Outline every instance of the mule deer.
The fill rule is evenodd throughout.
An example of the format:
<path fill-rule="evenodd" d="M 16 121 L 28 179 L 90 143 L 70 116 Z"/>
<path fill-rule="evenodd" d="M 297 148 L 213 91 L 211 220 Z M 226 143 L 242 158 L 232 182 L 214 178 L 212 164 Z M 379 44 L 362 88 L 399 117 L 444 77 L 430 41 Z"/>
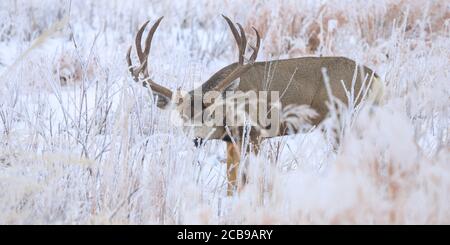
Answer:
<path fill-rule="evenodd" d="M 249 47 L 254 51 L 247 60 L 245 56 L 247 49 L 247 39 L 243 28 L 238 22 L 236 26 L 228 17 L 223 16 L 232 32 L 239 50 L 238 62 L 228 65 L 217 72 L 198 88 L 184 94 L 179 91 L 174 93 L 169 89 L 158 84 L 151 79 L 148 72 L 149 54 L 153 36 L 163 17 L 157 20 L 149 32 L 143 50 L 141 42 L 143 34 L 149 22 L 147 21 L 138 31 L 135 40 L 136 51 L 140 63 L 139 67 L 132 66 L 131 53 L 132 47 L 128 49 L 127 58 L 129 69 L 135 81 L 151 89 L 156 99 L 157 105 L 160 109 L 175 108 L 186 123 L 196 121 L 201 123 L 193 126 L 193 132 L 196 139 L 219 139 L 227 142 L 227 163 L 228 195 L 232 195 L 238 186 L 238 171 L 241 158 L 240 146 L 246 134 L 256 154 L 261 140 L 268 138 L 290 134 L 295 132 L 289 131 L 284 123 L 271 123 L 262 127 L 251 126 L 247 127 L 243 123 L 229 126 L 226 113 L 222 113 L 223 118 L 218 120 L 216 124 L 205 124 L 205 111 L 208 115 L 217 108 L 227 107 L 228 100 L 220 104 L 221 99 L 227 97 L 226 93 L 231 91 L 254 92 L 275 92 L 281 94 L 274 102 L 273 98 L 268 100 L 271 106 L 276 102 L 282 107 L 294 105 L 308 105 L 318 113 L 311 120 L 311 124 L 316 125 L 323 121 L 329 111 L 327 104 L 330 97 L 329 92 L 331 88 L 333 97 L 347 104 L 349 99 L 345 88 L 353 88 L 356 94 L 361 92 L 365 85 L 364 81 L 369 77 L 373 77 L 373 82 L 366 86 L 375 102 L 380 99 L 383 85 L 378 77 L 370 68 L 363 66 L 358 66 L 355 61 L 344 57 L 311 57 L 255 62 L 260 46 L 260 36 L 257 30 L 253 28 L 256 38 L 256 45 Z M 257 110 L 256 116 L 274 114 L 267 106 L 265 110 Z M 261 95 L 256 95 L 257 104 L 262 99 Z M 328 79 L 328 88 L 324 82 L 325 75 Z M 359 103 L 362 99 L 356 99 L 355 104 Z M 272 133 L 266 133 L 269 127 Z M 245 111 L 250 110 L 247 106 Z"/>

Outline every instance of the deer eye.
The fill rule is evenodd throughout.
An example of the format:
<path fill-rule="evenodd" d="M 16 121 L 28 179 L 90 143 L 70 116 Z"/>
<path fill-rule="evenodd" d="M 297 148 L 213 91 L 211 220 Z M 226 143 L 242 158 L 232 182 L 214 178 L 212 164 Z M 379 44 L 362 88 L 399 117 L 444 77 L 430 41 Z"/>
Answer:
<path fill-rule="evenodd" d="M 181 98 L 177 98 L 175 102 L 178 106 L 179 105 L 183 104 L 184 101 L 183 98 L 179 97 Z"/>

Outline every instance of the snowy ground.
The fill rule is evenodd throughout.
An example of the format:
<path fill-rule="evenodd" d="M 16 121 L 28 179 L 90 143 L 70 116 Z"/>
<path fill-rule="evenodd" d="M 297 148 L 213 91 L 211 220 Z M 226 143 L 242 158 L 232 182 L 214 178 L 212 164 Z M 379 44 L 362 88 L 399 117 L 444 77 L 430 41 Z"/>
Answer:
<path fill-rule="evenodd" d="M 0 2 L 0 208 L 0 224 L 339 224 L 423 224 L 450 224 L 450 113 L 450 5 L 448 1 L 403 1 L 399 0 L 355 1 L 216 1 L 195 1 L 99 0 L 55 1 L 6 0 Z M 222 17 L 222 13 L 243 24 L 252 39 L 250 27 L 255 26 L 262 33 L 262 48 L 258 60 L 306 56 L 335 55 L 348 56 L 375 69 L 386 82 L 385 102 L 382 106 L 361 111 L 346 127 L 339 152 L 335 153 L 321 130 L 265 142 L 260 156 L 250 156 L 250 183 L 241 194 L 230 198 L 226 197 L 225 146 L 223 142 L 209 142 L 202 148 L 194 148 L 188 132 L 172 125 L 170 113 L 161 111 L 152 104 L 148 92 L 133 82 L 127 71 L 125 55 L 140 24 L 165 16 L 152 45 L 150 63 L 153 79 L 168 87 L 189 90 L 199 85 L 218 69 L 236 60 L 237 54 L 235 44 Z M 336 124 L 330 117 L 325 127 Z"/>

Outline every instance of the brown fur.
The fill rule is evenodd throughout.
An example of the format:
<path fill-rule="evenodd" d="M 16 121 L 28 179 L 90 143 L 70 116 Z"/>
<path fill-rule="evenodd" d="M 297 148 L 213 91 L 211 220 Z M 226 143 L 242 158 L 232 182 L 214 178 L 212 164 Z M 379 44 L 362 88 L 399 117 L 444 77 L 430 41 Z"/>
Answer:
<path fill-rule="evenodd" d="M 235 90 L 244 92 L 249 91 L 278 91 L 281 97 L 280 101 L 283 107 L 293 104 L 298 105 L 308 105 L 318 113 L 318 116 L 312 119 L 312 124 L 317 125 L 325 118 L 328 112 L 327 101 L 329 101 L 328 95 L 323 77 L 322 68 L 326 69 L 331 89 L 333 96 L 347 104 L 347 96 L 341 82 L 343 81 L 347 89 L 351 89 L 356 67 L 357 69 L 357 75 L 354 86 L 354 95 L 358 94 L 365 76 L 368 77 L 366 83 L 367 85 L 371 76 L 378 77 L 370 68 L 363 66 L 363 77 L 361 73 L 361 66 L 357 67 L 355 61 L 344 57 L 306 57 L 301 58 L 260 62 L 256 62 L 253 67 L 240 77 L 239 85 Z M 216 73 L 206 82 L 201 87 L 204 92 L 210 90 L 225 77 L 233 71 L 237 64 L 235 63 L 225 67 Z M 224 129 L 216 128 L 216 132 L 209 139 L 224 139 L 228 141 L 229 137 L 225 137 L 226 133 Z M 280 128 L 280 132 L 279 136 L 285 135 L 287 131 Z M 258 135 L 252 134 L 255 142 Z M 237 135 L 241 135 L 241 130 Z"/>

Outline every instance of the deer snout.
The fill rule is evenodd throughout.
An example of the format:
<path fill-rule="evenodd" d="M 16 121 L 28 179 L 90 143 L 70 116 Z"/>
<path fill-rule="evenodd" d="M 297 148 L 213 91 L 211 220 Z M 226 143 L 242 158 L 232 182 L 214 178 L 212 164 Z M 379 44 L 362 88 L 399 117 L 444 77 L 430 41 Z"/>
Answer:
<path fill-rule="evenodd" d="M 204 141 L 203 138 L 197 138 L 193 140 L 193 142 L 195 146 L 196 147 L 198 148 L 202 146 Z"/>

